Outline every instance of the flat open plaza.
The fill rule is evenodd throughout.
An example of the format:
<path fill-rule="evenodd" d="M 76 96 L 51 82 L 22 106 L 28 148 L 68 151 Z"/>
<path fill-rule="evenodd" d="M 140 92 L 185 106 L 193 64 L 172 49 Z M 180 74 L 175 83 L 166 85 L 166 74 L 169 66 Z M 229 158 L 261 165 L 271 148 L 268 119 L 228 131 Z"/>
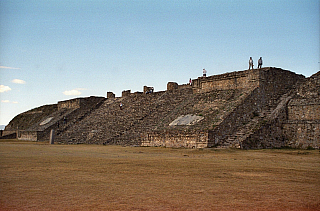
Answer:
<path fill-rule="evenodd" d="M 242 150 L 220 149 L 183 149 L 140 147 L 105 146 L 91 145 L 52 145 L 35 142 L 21 142 L 10 140 L 1 140 L 0 145 L 0 211 L 21 210 L 264 210 L 320 210 L 320 155 L 319 150 L 295 150 L 289 149 L 275 150 Z"/>

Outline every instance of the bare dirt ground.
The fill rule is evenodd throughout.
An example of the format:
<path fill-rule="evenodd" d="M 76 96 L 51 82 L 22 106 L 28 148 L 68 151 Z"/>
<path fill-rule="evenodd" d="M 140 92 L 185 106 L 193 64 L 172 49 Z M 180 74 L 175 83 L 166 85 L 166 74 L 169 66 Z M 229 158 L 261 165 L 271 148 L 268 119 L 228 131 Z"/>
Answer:
<path fill-rule="evenodd" d="M 206 149 L 200 150 L 186 149 L 151 148 L 131 147 L 84 145 L 51 145 L 32 142 L 0 141 L 0 211 L 23 210 L 176 210 L 260 210 L 264 211 L 275 210 L 309 211 L 320 210 L 320 155 L 319 150 L 228 150 Z"/>

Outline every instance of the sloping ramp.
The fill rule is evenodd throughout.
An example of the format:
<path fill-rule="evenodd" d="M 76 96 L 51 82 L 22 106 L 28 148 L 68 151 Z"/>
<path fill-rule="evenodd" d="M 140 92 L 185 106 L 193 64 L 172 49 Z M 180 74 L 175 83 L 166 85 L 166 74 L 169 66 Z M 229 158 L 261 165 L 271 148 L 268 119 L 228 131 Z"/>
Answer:
<path fill-rule="evenodd" d="M 202 116 L 200 116 L 189 114 L 186 115 L 183 115 L 179 117 L 169 124 L 169 126 L 187 125 L 193 125 L 198 122 L 202 120 L 203 119 L 205 118 Z"/>

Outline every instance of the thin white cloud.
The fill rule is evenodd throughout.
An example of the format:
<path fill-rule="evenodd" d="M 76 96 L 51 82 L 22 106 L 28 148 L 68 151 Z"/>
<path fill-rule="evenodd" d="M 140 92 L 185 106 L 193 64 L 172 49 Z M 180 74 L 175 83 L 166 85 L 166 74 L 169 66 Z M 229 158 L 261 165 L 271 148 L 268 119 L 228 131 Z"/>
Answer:
<path fill-rule="evenodd" d="M 64 95 L 69 95 L 76 96 L 81 94 L 81 92 L 79 90 L 75 89 L 71 90 L 68 90 L 63 92 Z"/>
<path fill-rule="evenodd" d="M 9 103 L 18 104 L 18 102 L 16 101 L 12 101 L 12 102 L 8 100 L 3 100 L 0 102 L 5 103 Z"/>
<path fill-rule="evenodd" d="M 17 68 L 4 66 L 0 66 L 0 69 L 20 69 L 22 68 Z"/>
<path fill-rule="evenodd" d="M 1 85 L 0 86 L 0 93 L 10 91 L 11 89 L 9 86 Z"/>
<path fill-rule="evenodd" d="M 12 80 L 12 83 L 21 84 L 25 84 L 27 83 L 23 80 L 19 79 L 16 79 Z"/>
<path fill-rule="evenodd" d="M 78 88 L 71 90 L 67 90 L 62 93 L 65 95 L 73 95 L 74 96 L 81 95 L 81 92 L 80 91 L 84 90 L 88 90 L 85 88 Z"/>

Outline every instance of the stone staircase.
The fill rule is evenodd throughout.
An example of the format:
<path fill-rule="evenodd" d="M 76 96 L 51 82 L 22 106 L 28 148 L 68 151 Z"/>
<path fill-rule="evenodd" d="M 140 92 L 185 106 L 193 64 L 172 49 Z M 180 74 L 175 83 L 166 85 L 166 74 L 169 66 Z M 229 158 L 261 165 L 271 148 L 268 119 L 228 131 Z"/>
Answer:
<path fill-rule="evenodd" d="M 89 108 L 81 109 L 79 108 L 75 109 L 63 109 L 64 112 L 64 110 L 67 112 L 63 115 L 61 115 L 62 112 L 60 110 L 60 113 L 61 118 L 59 118 L 59 126 L 57 129 L 57 134 L 56 134 L 59 138 L 59 135 L 64 133 L 66 131 L 73 127 L 98 108 L 104 103 L 104 100 L 101 100 L 101 101 L 88 107 Z"/>
<path fill-rule="evenodd" d="M 230 148 L 228 147 L 237 148 L 242 148 L 242 143 L 248 138 L 256 132 L 260 127 L 269 122 L 279 117 L 279 115 L 285 108 L 289 101 L 293 96 L 295 92 L 296 88 L 300 86 L 301 82 L 297 82 L 291 89 L 287 88 L 282 91 L 282 95 L 276 95 L 271 97 L 267 105 L 263 107 L 261 111 L 252 116 L 250 120 L 246 122 L 243 126 L 237 128 L 236 132 L 228 136 L 218 147 L 221 148 Z"/>
<path fill-rule="evenodd" d="M 223 148 L 230 148 L 228 147 L 237 148 L 241 148 L 241 145 L 244 140 L 254 133 L 257 127 L 259 127 L 259 124 L 263 122 L 266 118 L 270 117 L 272 110 L 269 106 L 268 108 L 267 108 L 260 113 L 262 114 L 255 116 L 253 116 L 251 120 L 244 125 L 243 127 L 237 129 L 239 129 L 240 130 L 231 135 L 227 137 L 227 139 L 218 147 Z"/>

